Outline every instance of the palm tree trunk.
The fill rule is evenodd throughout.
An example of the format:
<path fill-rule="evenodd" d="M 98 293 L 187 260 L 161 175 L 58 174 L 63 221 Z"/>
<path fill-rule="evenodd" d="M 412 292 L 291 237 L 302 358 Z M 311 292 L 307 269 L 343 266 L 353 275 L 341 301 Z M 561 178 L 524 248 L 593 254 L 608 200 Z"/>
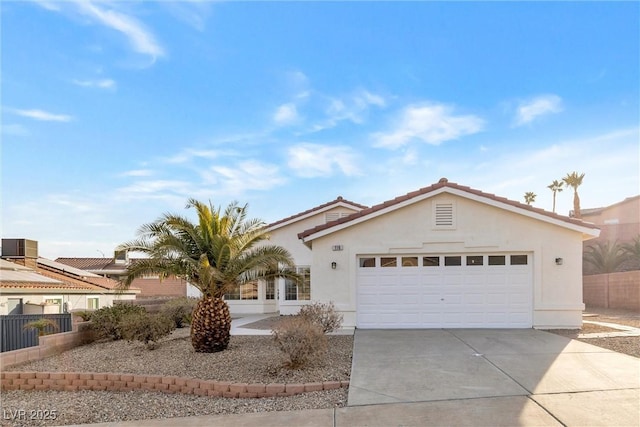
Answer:
<path fill-rule="evenodd" d="M 193 348 L 196 352 L 211 353 L 225 350 L 228 346 L 230 339 L 231 318 L 228 305 L 222 298 L 216 298 L 207 296 L 203 296 L 196 306 L 193 313 L 191 327 L 191 339 Z"/>
<path fill-rule="evenodd" d="M 553 210 L 552 210 L 554 214 L 556 211 L 556 191 L 553 191 Z"/>
<path fill-rule="evenodd" d="M 579 198 L 577 190 L 575 191 L 574 192 L 574 202 L 573 200 L 574 208 L 574 217 L 579 219 L 581 218 L 580 203 L 580 198 Z"/>

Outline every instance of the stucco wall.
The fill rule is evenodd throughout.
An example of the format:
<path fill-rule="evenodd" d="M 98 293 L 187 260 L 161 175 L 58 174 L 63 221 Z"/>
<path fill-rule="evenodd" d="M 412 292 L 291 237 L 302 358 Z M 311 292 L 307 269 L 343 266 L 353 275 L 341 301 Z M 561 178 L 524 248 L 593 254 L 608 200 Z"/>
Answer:
<path fill-rule="evenodd" d="M 267 243 L 284 247 L 291 253 L 296 265 L 301 266 L 312 266 L 312 251 L 298 237 L 298 233 L 325 223 L 325 215 L 328 213 L 352 213 L 357 211 L 344 206 L 338 206 L 330 209 L 320 211 L 308 217 L 278 228 L 270 233 L 270 239 Z M 302 305 L 308 304 L 311 301 L 285 301 L 282 297 L 279 303 L 280 304 L 266 307 L 272 311 L 279 310 L 280 314 L 287 315 L 297 313 Z M 284 292 L 284 280 L 280 279 L 276 282 L 281 296 Z M 243 308 L 239 306 L 234 312 L 234 306 L 230 303 L 232 312 L 242 313 L 238 310 Z M 311 272 L 312 282 L 316 271 L 312 268 Z M 261 285 L 261 295 L 264 294 L 262 282 Z M 312 300 L 313 298 L 313 289 L 312 291 Z"/>
<path fill-rule="evenodd" d="M 449 194 L 441 194 L 320 238 L 313 240 L 312 285 L 312 300 L 334 301 L 345 317 L 345 326 L 355 326 L 357 255 L 369 254 L 430 253 L 459 253 L 528 252 L 533 254 L 533 327 L 580 327 L 583 307 L 582 300 L 582 233 L 513 213 L 475 201 Z M 449 200 L 455 201 L 456 227 L 452 230 L 434 230 L 432 214 L 432 202 Z M 343 245 L 344 251 L 332 251 L 332 245 Z M 555 258 L 563 258 L 563 265 L 556 265 Z M 335 271 L 331 267 L 332 262 L 338 263 Z"/>

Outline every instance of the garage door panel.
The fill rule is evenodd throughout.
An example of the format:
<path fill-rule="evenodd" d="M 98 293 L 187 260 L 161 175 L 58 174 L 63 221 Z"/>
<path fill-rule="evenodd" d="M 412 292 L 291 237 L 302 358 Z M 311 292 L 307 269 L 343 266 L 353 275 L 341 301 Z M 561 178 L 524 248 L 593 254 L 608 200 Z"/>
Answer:
<path fill-rule="evenodd" d="M 506 260 L 505 265 L 488 265 L 489 256 L 475 254 L 469 261 L 465 255 L 460 256 L 461 266 L 444 265 L 444 255 L 440 256 L 440 265 L 422 265 L 422 255 L 418 256 L 418 265 L 401 265 L 390 267 L 379 267 L 359 268 L 357 276 L 358 301 L 357 316 L 359 327 L 368 328 L 382 327 L 391 328 L 414 327 L 432 328 L 451 327 L 532 327 L 532 257 L 528 254 L 525 265 L 509 265 L 510 255 L 506 254 L 496 258 Z M 416 255 L 407 256 L 414 263 Z M 433 253 L 424 256 L 434 257 Z M 455 260 L 459 256 L 450 256 Z M 379 258 L 376 265 L 381 265 Z"/>

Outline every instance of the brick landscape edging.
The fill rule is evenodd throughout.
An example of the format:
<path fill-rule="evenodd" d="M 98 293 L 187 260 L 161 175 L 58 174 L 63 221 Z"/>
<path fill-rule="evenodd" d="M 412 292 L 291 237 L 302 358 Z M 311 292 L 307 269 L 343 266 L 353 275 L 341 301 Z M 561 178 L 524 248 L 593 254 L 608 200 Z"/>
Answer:
<path fill-rule="evenodd" d="M 307 392 L 348 388 L 350 381 L 334 381 L 307 383 L 298 383 L 284 384 L 280 383 L 262 384 L 234 383 L 227 381 L 204 380 L 171 376 L 124 374 L 110 373 L 63 372 L 0 372 L 1 390 L 46 390 L 69 391 L 91 390 L 102 391 L 125 391 L 138 390 L 157 391 L 167 393 L 193 394 L 203 396 L 235 398 L 253 398 L 287 396 L 291 396 Z"/>

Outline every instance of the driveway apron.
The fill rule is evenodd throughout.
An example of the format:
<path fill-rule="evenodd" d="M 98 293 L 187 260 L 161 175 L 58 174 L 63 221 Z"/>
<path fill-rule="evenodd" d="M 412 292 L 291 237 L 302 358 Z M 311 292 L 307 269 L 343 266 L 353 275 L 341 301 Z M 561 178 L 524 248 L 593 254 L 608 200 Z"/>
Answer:
<path fill-rule="evenodd" d="M 348 399 L 348 407 L 425 402 L 429 405 L 451 401 L 448 405 L 469 405 L 472 399 L 492 399 L 496 402 L 523 402 L 537 407 L 564 425 L 585 425 L 602 411 L 610 418 L 599 415 L 609 425 L 640 425 L 640 359 L 629 356 L 546 332 L 531 329 L 371 330 L 358 329 L 355 334 L 353 360 Z"/>

